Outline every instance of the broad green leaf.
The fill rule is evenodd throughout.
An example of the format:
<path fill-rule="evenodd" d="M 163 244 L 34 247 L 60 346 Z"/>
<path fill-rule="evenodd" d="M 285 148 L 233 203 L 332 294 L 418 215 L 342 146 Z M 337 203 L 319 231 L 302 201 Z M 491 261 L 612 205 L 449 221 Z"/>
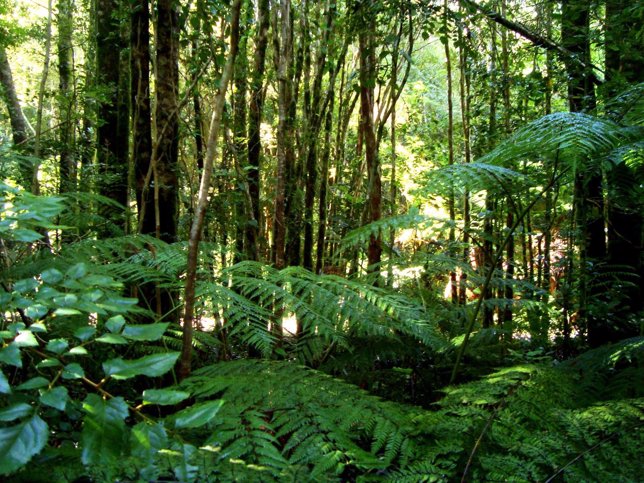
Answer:
<path fill-rule="evenodd" d="M 7 327 L 14 335 L 14 336 L 18 334 L 18 332 L 23 330 L 26 329 L 26 325 L 22 322 L 18 322 L 16 323 L 12 323 L 7 326 Z"/>
<path fill-rule="evenodd" d="M 33 407 L 28 404 L 24 403 L 18 403 L 10 406 L 1 410 L 0 411 L 0 421 L 13 421 L 17 419 L 25 417 L 33 412 Z"/>
<path fill-rule="evenodd" d="M 87 355 L 88 353 L 87 349 L 81 346 L 76 346 L 78 347 L 74 347 L 67 352 L 66 355 Z"/>
<path fill-rule="evenodd" d="M 126 339 L 120 335 L 111 333 L 107 333 L 95 339 L 96 342 L 118 345 L 116 344 L 126 344 L 128 343 Z"/>
<path fill-rule="evenodd" d="M 44 283 L 53 284 L 60 282 L 63 278 L 63 274 L 58 270 L 54 268 L 50 268 L 42 272 L 40 276 Z"/>
<path fill-rule="evenodd" d="M 54 313 L 57 316 L 66 316 L 81 315 L 79 314 L 83 313 L 76 309 L 70 308 L 57 308 Z"/>
<path fill-rule="evenodd" d="M 53 352 L 57 354 L 60 354 L 65 351 L 68 346 L 68 342 L 64 339 L 52 339 L 47 343 L 46 348 L 48 351 Z"/>
<path fill-rule="evenodd" d="M 18 425 L 10 427 L 0 428 L 0 474 L 8 474 L 24 466 L 29 460 L 43 449 L 47 441 L 49 432 L 46 424 L 39 416 L 35 415 L 32 418 Z"/>
<path fill-rule="evenodd" d="M 224 403 L 223 399 L 196 404 L 175 414 L 175 428 L 195 428 L 203 426 L 212 420 Z"/>
<path fill-rule="evenodd" d="M 50 390 L 41 391 L 40 400 L 43 404 L 57 409 L 64 412 L 68 398 L 68 392 L 66 388 L 62 386 L 58 386 Z"/>
<path fill-rule="evenodd" d="M 140 477 L 147 481 L 157 481 L 161 469 L 156 462 L 157 454 L 168 446 L 168 439 L 166 431 L 162 424 L 157 423 L 151 424 L 147 422 L 141 422 L 132 428 L 131 439 L 131 455 L 136 458 L 138 464 L 143 466 L 140 470 Z"/>
<path fill-rule="evenodd" d="M 26 330 L 19 333 L 14 340 L 13 344 L 17 347 L 36 347 L 39 345 L 37 340 L 31 331 Z"/>
<path fill-rule="evenodd" d="M 75 337 L 82 341 L 85 341 L 92 337 L 96 332 L 96 327 L 87 326 L 86 327 L 82 327 L 76 330 L 74 334 Z"/>
<path fill-rule="evenodd" d="M 63 371 L 62 375 L 63 379 L 79 379 L 84 377 L 85 375 L 83 368 L 77 363 L 71 363 L 66 365 Z"/>
<path fill-rule="evenodd" d="M 11 388 L 8 380 L 4 373 L 0 370 L 0 394 L 10 394 L 11 392 Z"/>
<path fill-rule="evenodd" d="M 180 354 L 179 352 L 170 352 L 162 354 L 156 354 L 133 360 L 125 360 L 118 358 L 109 360 L 103 363 L 103 369 L 106 375 L 113 377 L 115 379 L 126 379 L 137 376 L 142 375 L 150 377 L 155 377 L 163 375 L 173 367 Z"/>
<path fill-rule="evenodd" d="M 113 333 L 118 333 L 122 329 L 125 324 L 125 318 L 121 315 L 117 315 L 112 317 L 106 321 L 105 326 L 107 330 Z"/>
<path fill-rule="evenodd" d="M 22 367 L 22 365 L 20 349 L 14 345 L 10 345 L 0 350 L 0 361 L 13 366 L 20 368 Z"/>
<path fill-rule="evenodd" d="M 128 409 L 127 405 L 122 397 L 105 400 L 94 394 L 89 394 L 83 403 L 83 410 L 87 413 L 84 420 L 81 436 L 81 445 L 82 449 L 81 460 L 84 465 L 104 464 L 120 456 L 126 447 L 127 433 L 124 420 L 128 415 Z"/>
<path fill-rule="evenodd" d="M 47 307 L 41 304 L 36 304 L 26 308 L 25 311 L 25 315 L 31 319 L 35 320 L 39 319 L 45 315 L 49 312 Z"/>
<path fill-rule="evenodd" d="M 19 293 L 26 293 L 34 291 L 39 284 L 37 280 L 33 278 L 23 279 L 18 281 L 14 283 L 13 290 Z"/>
<path fill-rule="evenodd" d="M 158 323 L 156 324 L 134 325 L 126 325 L 123 330 L 122 335 L 129 339 L 139 341 L 155 341 L 161 339 L 169 324 L 167 323 Z"/>
<path fill-rule="evenodd" d="M 24 383 L 16 387 L 17 390 L 25 390 L 38 389 L 49 385 L 49 381 L 42 377 L 38 376 L 30 379 Z"/>
<path fill-rule="evenodd" d="M 183 391 L 164 389 L 151 389 L 143 391 L 143 403 L 146 404 L 171 405 L 177 404 L 182 401 L 190 397 L 190 393 Z"/>
<path fill-rule="evenodd" d="M 190 464 L 191 457 L 197 452 L 197 448 L 195 446 L 188 444 L 182 444 L 176 443 L 172 448 L 174 451 L 170 454 L 173 465 L 173 471 L 177 479 L 181 482 L 191 482 L 197 479 L 198 466 Z"/>
<path fill-rule="evenodd" d="M 67 278 L 73 279 L 77 279 L 82 277 L 86 275 L 87 271 L 87 266 L 83 263 L 78 263 L 67 270 L 66 274 L 65 274 Z"/>
<path fill-rule="evenodd" d="M 35 366 L 39 369 L 50 367 L 56 367 L 61 365 L 61 362 L 57 359 L 53 358 L 49 358 L 43 360 Z"/>
<path fill-rule="evenodd" d="M 34 230 L 19 228 L 12 231 L 12 234 L 15 241 L 24 242 L 30 243 L 39 240 L 43 236 Z"/>
<path fill-rule="evenodd" d="M 34 323 L 29 326 L 29 330 L 33 333 L 38 333 L 47 332 L 47 329 L 45 325 L 41 323 Z"/>

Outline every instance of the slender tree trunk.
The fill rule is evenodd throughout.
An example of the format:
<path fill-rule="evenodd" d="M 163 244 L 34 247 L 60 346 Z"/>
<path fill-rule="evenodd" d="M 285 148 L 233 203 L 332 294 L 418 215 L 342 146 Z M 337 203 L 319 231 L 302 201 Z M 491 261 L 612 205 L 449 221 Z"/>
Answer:
<path fill-rule="evenodd" d="M 336 11 L 336 2 L 331 0 L 326 7 L 326 18 L 324 35 L 321 42 L 315 64 L 315 70 L 310 111 L 307 127 L 307 137 L 306 184 L 304 212 L 304 232 L 303 267 L 313 271 L 313 214 L 318 171 L 318 141 L 324 115 L 328 105 L 327 99 L 333 94 L 328 93 L 324 103 L 322 101 L 322 83 L 327 63 L 327 50 L 333 30 Z"/>
<path fill-rule="evenodd" d="M 278 152 L 278 164 L 276 180 L 276 194 L 273 224 L 273 262 L 278 269 L 284 268 L 286 265 L 287 203 L 293 203 L 291 197 L 295 195 L 292 183 L 295 161 L 293 126 L 294 121 L 293 116 L 293 46 L 291 8 L 291 0 L 281 0 L 279 9 L 280 23 L 277 18 L 278 14 L 277 8 L 273 10 L 274 51 L 276 58 L 276 66 L 278 82 L 278 105 L 279 117 L 277 138 Z M 291 253 L 289 257 L 291 262 L 295 254 Z M 278 24 L 280 34 L 278 38 Z"/>
<path fill-rule="evenodd" d="M 364 148 L 367 166 L 368 192 L 368 222 L 374 222 L 381 219 L 381 208 L 382 192 L 380 167 L 374 122 L 374 89 L 376 73 L 375 17 L 373 13 L 373 2 L 369 1 L 363 5 L 361 13 L 363 17 L 359 34 L 360 62 L 359 76 L 360 88 L 360 126 L 364 139 Z M 368 269 L 371 273 L 379 274 L 382 250 L 380 234 L 371 234 L 367 251 L 368 259 Z M 376 276 L 376 283 L 378 283 L 379 276 Z"/>
<path fill-rule="evenodd" d="M 594 293 L 590 282 L 597 273 L 595 272 L 597 265 L 604 261 L 606 254 L 606 244 L 604 230 L 604 208 L 602 176 L 598 170 L 581 169 L 575 174 L 574 195 L 577 215 L 576 224 L 581 233 L 579 243 L 580 262 L 579 289 L 579 319 L 587 325 L 589 342 L 593 347 L 603 343 L 603 335 L 597 329 L 602 322 L 587 311 L 589 298 L 600 293 Z M 565 61 L 568 78 L 568 99 L 570 111 L 575 112 L 589 111 L 595 108 L 596 102 L 591 70 L 587 65 L 590 59 L 590 34 L 589 30 L 590 14 L 590 5 L 582 0 L 564 0 L 562 7 L 562 42 L 565 48 L 574 53 L 586 62 Z M 588 267 L 593 267 L 590 273 Z"/>
<path fill-rule="evenodd" d="M 59 134 L 60 149 L 59 170 L 60 183 L 59 188 L 60 193 L 76 191 L 77 185 L 76 161 L 73 152 L 74 115 L 73 108 L 75 101 L 72 86 L 72 74 L 73 48 L 72 43 L 73 21 L 73 0 L 58 0 L 57 24 L 58 28 L 58 40 L 57 44 L 58 56 L 59 92 L 60 99 L 59 104 L 59 118 L 61 124 Z"/>
<path fill-rule="evenodd" d="M 231 18 L 230 49 L 215 98 L 215 102 L 208 137 L 206 154 L 200 184 L 195 214 L 190 232 L 184 300 L 185 310 L 183 324 L 182 351 L 179 363 L 179 378 L 183 379 L 189 375 L 191 370 L 194 312 L 199 246 L 205 218 L 205 214 L 208 207 L 208 194 L 213 169 L 214 159 L 218 151 L 219 133 L 225 105 L 226 90 L 233 73 L 239 40 L 239 25 L 241 0 L 234 0 L 231 9 Z"/>
<path fill-rule="evenodd" d="M 268 41 L 269 17 L 269 0 L 259 0 L 257 6 L 257 18 L 256 25 L 254 61 L 250 82 L 249 122 L 248 129 L 248 187 L 252 205 L 252 212 L 253 218 L 247 227 L 245 235 L 245 246 L 247 258 L 251 260 L 259 260 L 258 240 L 261 223 L 260 198 L 260 181 L 262 148 L 260 131 L 264 99 L 263 80 L 265 68 L 266 52 Z"/>
<path fill-rule="evenodd" d="M 52 23 L 52 15 L 53 13 L 52 0 L 48 0 L 48 13 L 45 34 L 45 50 L 44 55 L 43 68 L 40 81 L 37 106 L 36 111 L 36 120 L 34 148 L 34 155 L 37 160 L 34 166 L 32 182 L 31 183 L 31 191 L 35 194 L 39 194 L 40 189 L 38 176 L 39 166 L 39 160 L 41 157 L 43 122 L 43 114 L 51 57 Z"/>
<path fill-rule="evenodd" d="M 4 46 L 0 45 L 0 83 L 2 87 L 2 93 L 8 110 L 12 133 L 14 148 L 21 152 L 28 153 L 32 153 L 31 148 L 30 137 L 34 132 L 23 112 L 20 103 L 15 87 L 11 69 Z M 33 168 L 29 166 L 21 166 L 21 183 L 26 190 L 31 190 L 31 186 L 33 178 Z"/>
<path fill-rule="evenodd" d="M 234 91 L 232 98 L 233 117 L 232 121 L 233 139 L 233 157 L 238 176 L 238 184 L 241 188 L 234 200 L 235 208 L 235 225 L 236 229 L 234 262 L 236 263 L 242 260 L 245 251 L 244 242 L 245 234 L 248 230 L 248 226 L 254 222 L 254 215 L 247 199 L 247 176 L 242 167 L 247 166 L 248 158 L 247 112 L 248 76 L 248 65 L 247 52 L 248 36 L 244 35 L 240 38 L 239 49 L 234 70 Z M 249 28 L 252 22 L 252 9 L 248 5 L 243 16 L 243 25 L 242 29 Z"/>
<path fill-rule="evenodd" d="M 468 66 L 467 45 L 466 38 L 460 28 L 458 34 L 459 60 L 459 86 L 463 140 L 463 154 L 465 163 L 471 163 L 470 122 L 470 92 L 471 78 Z M 470 207 L 469 192 L 466 188 L 463 198 L 463 243 L 464 247 L 463 252 L 463 260 L 465 264 L 470 264 L 470 252 L 469 243 L 470 237 L 469 233 L 471 224 L 470 215 Z M 460 278 L 459 283 L 459 305 L 465 305 L 467 301 L 467 274 L 463 273 Z"/>
<path fill-rule="evenodd" d="M 644 291 L 644 272 L 642 263 L 644 214 L 644 203 L 641 190 L 635 170 L 624 161 L 612 167 L 607 174 L 608 190 L 609 196 L 607 204 L 608 263 L 614 271 L 624 273 L 623 280 L 619 280 L 616 296 L 622 300 L 615 317 L 620 321 L 628 320 L 629 315 L 644 309 L 643 295 Z M 626 85 L 644 82 L 644 46 L 642 40 L 626 33 L 636 32 L 641 27 L 644 16 L 643 12 L 626 10 L 631 4 L 623 0 L 606 0 L 606 18 L 605 47 L 607 94 L 611 96 L 617 95 Z M 606 337 L 611 340 L 637 335 L 637 326 L 619 322 Z M 639 18 L 635 17 L 635 12 L 639 12 Z"/>
<path fill-rule="evenodd" d="M 154 211 L 154 199 L 151 195 L 144 196 L 144 192 L 148 189 L 146 182 L 151 165 L 152 145 L 150 88 L 150 46 L 149 25 L 150 21 L 149 2 L 145 0 L 138 0 L 131 6 L 131 36 L 130 41 L 131 63 L 131 91 L 133 141 L 132 156 L 135 174 L 136 197 L 139 216 L 139 222 L 142 234 L 155 234 Z"/>
<path fill-rule="evenodd" d="M 448 115 L 448 129 L 447 133 L 448 143 L 448 166 L 454 165 L 454 128 L 452 76 L 452 65 L 450 52 L 448 15 L 449 13 L 448 0 L 445 0 L 443 7 L 443 27 L 444 47 L 446 71 Z M 449 233 L 450 251 L 452 247 L 455 241 L 455 224 L 456 220 L 455 201 L 455 195 L 453 187 L 450 190 L 448 202 L 448 208 L 451 225 Z M 453 304 L 458 304 L 458 287 L 456 270 L 452 269 L 450 273 L 451 300 Z"/>

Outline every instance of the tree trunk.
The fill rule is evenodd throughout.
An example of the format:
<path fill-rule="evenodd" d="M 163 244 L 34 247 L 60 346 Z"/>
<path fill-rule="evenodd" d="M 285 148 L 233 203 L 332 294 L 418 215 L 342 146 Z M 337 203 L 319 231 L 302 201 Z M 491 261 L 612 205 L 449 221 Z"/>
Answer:
<path fill-rule="evenodd" d="M 133 141 L 132 156 L 135 174 L 135 180 L 136 196 L 141 233 L 148 234 L 155 234 L 154 207 L 154 199 L 149 192 L 149 183 L 151 166 L 152 146 L 150 87 L 150 46 L 149 25 L 150 19 L 149 4 L 148 0 L 138 0 L 131 6 L 131 36 L 130 40 L 131 62 L 131 92 Z"/>
<path fill-rule="evenodd" d="M 187 268 L 184 297 L 185 310 L 183 323 L 182 346 L 182 351 L 179 363 L 179 378 L 183 379 L 189 375 L 191 370 L 194 312 L 199 245 L 203 229 L 206 211 L 208 207 L 208 194 L 213 169 L 214 159 L 218 151 L 219 133 L 224 110 L 226 91 L 229 82 L 232 76 L 239 43 L 239 24 L 241 0 L 234 0 L 231 9 L 231 18 L 230 49 L 216 95 L 207 144 L 207 148 L 194 218 L 191 226 L 188 251 Z"/>
<path fill-rule="evenodd" d="M 361 13 L 363 17 L 359 34 L 360 63 L 359 72 L 360 94 L 360 128 L 364 138 L 364 148 L 367 167 L 368 193 L 368 217 L 367 222 L 374 222 L 381 219 L 381 205 L 382 193 L 380 167 L 374 122 L 374 88 L 376 80 L 376 73 L 375 16 L 373 12 L 373 2 L 369 1 L 363 5 Z M 378 283 L 382 250 L 380 234 L 371 234 L 367 251 L 368 259 L 368 269 L 370 273 L 377 274 L 376 283 Z"/>
<path fill-rule="evenodd" d="M 173 0 L 158 0 L 157 5 L 156 40 L 156 111 L 155 115 L 156 125 L 156 157 L 152 160 L 154 172 L 155 230 L 158 237 L 167 242 L 177 241 L 178 195 L 178 165 L 179 125 L 178 100 L 179 78 L 178 66 L 179 54 L 179 36 L 177 2 Z"/>
<path fill-rule="evenodd" d="M 0 45 L 0 82 L 9 115 L 12 132 L 13 143 L 16 150 L 25 153 L 31 153 L 30 137 L 34 132 L 23 113 L 15 88 L 11 69 L 4 46 Z M 31 190 L 31 186 L 33 177 L 33 171 L 32 167 L 22 165 L 20 174 L 22 186 L 27 190 Z"/>
<path fill-rule="evenodd" d="M 123 77 L 128 73 L 121 70 L 120 53 L 124 48 L 117 19 L 119 4 L 118 0 L 97 0 L 96 6 L 97 28 L 96 58 L 97 74 L 97 83 L 105 92 L 106 100 L 100 105 L 98 114 L 99 120 L 97 131 L 97 161 L 101 176 L 99 192 L 126 207 L 128 198 L 128 134 L 126 126 L 121 125 L 124 121 L 122 113 L 119 109 L 124 94 L 121 90 Z M 109 236 L 126 232 L 126 222 L 122 212 L 111 207 L 103 207 L 102 214 L 111 225 L 102 230 L 102 235 Z"/>
<path fill-rule="evenodd" d="M 242 260 L 245 251 L 244 240 L 249 225 L 254 224 L 254 216 L 251 205 L 247 199 L 247 175 L 241 168 L 247 165 L 248 157 L 247 146 L 247 119 L 248 65 L 247 52 L 248 36 L 244 35 L 240 38 L 239 47 L 239 55 L 237 55 L 234 70 L 234 92 L 232 96 L 232 107 L 233 111 L 232 128 L 233 140 L 232 144 L 234 161 L 238 179 L 238 189 L 234 199 L 235 211 L 235 226 L 236 230 L 234 262 L 237 263 Z M 249 5 L 243 15 L 243 29 L 249 28 L 252 22 L 252 10 Z"/>
<path fill-rule="evenodd" d="M 245 246 L 247 258 L 251 260 L 259 260 L 258 240 L 261 223 L 260 198 L 260 181 L 262 148 L 260 132 L 264 99 L 263 81 L 268 40 L 269 18 L 269 0 L 259 0 L 257 7 L 257 28 L 255 38 L 255 44 L 254 63 L 250 81 L 249 121 L 248 132 L 248 187 L 252 205 L 253 218 L 247 227 L 245 235 Z"/>
<path fill-rule="evenodd" d="M 58 54 L 59 94 L 59 117 L 61 125 L 59 132 L 60 151 L 59 168 L 59 176 L 60 180 L 59 189 L 60 193 L 76 191 L 77 185 L 76 161 L 73 152 L 73 146 L 74 120 L 73 107 L 75 103 L 74 94 L 72 90 L 72 73 L 73 51 L 72 39 L 73 25 L 73 0 L 58 0 L 58 11 L 57 15 L 58 35 L 57 49 Z"/>
<path fill-rule="evenodd" d="M 642 297 L 644 286 L 644 274 L 642 263 L 643 237 L 642 231 L 644 226 L 642 193 L 635 170 L 622 161 L 611 168 L 607 175 L 609 197 L 607 205 L 608 264 L 613 267 L 609 270 L 623 274 L 616 282 L 615 292 L 621 303 L 617 311 L 616 317 L 619 322 L 610 334 L 606 334 L 609 340 L 616 340 L 620 338 L 637 335 L 638 331 L 636 326 L 623 323 L 631 314 L 644 308 Z M 606 0 L 606 15 L 605 48 L 607 96 L 617 95 L 626 85 L 644 82 L 644 47 L 642 40 L 635 40 L 633 35 L 625 35 L 626 32 L 635 32 L 641 27 L 643 14 L 638 18 L 627 8 L 632 4 L 623 0 Z"/>
<path fill-rule="evenodd" d="M 278 23 L 278 12 L 275 8 L 272 13 L 274 46 L 278 84 L 278 105 L 279 117 L 277 137 L 278 157 L 278 163 L 276 181 L 276 191 L 273 224 L 273 250 L 272 261 L 279 270 L 286 266 L 287 196 L 294 195 L 289 179 L 293 172 L 295 161 L 293 127 L 294 119 L 291 107 L 293 95 L 293 79 L 292 75 L 293 61 L 293 50 L 291 8 L 291 0 L 280 0 L 279 10 L 280 22 Z M 278 26 L 280 34 L 277 36 Z"/>
<path fill-rule="evenodd" d="M 590 282 L 597 274 L 596 270 L 597 264 L 603 262 L 606 254 L 603 213 L 604 209 L 602 175 L 597 169 L 582 169 L 575 174 L 574 193 L 577 215 L 576 222 L 581 234 L 579 245 L 580 260 L 579 293 L 579 320 L 587 325 L 589 342 L 593 346 L 601 345 L 603 337 L 598 330 L 601 321 L 586 310 L 589 298 L 600 293 L 593 293 Z M 582 0 L 564 0 L 562 7 L 562 42 L 565 48 L 585 62 L 578 62 L 570 60 L 565 61 L 568 80 L 568 99 L 570 112 L 580 112 L 594 110 L 596 103 L 592 74 L 587 65 L 590 58 L 590 38 L 589 33 L 590 5 Z"/>

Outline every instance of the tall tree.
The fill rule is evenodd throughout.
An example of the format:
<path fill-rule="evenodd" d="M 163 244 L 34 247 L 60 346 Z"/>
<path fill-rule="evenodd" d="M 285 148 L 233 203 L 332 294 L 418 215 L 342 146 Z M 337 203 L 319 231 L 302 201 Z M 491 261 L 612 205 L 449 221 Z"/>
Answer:
<path fill-rule="evenodd" d="M 277 134 L 278 163 L 277 170 L 275 203 L 273 221 L 273 237 L 272 260 L 277 268 L 282 268 L 286 266 L 287 196 L 292 196 L 292 186 L 287 181 L 294 168 L 295 161 L 294 142 L 294 123 L 292 106 L 293 94 L 293 26 L 291 16 L 291 0 L 280 0 L 279 7 L 272 10 L 273 37 L 274 51 L 278 84 L 278 104 L 279 118 Z"/>
<path fill-rule="evenodd" d="M 97 84 L 105 94 L 98 113 L 99 121 L 97 131 L 97 159 L 101 178 L 99 186 L 101 194 L 116 201 L 126 207 L 128 198 L 128 120 L 129 114 L 123 101 L 129 93 L 122 91 L 125 85 L 123 80 L 128 78 L 128 71 L 123 71 L 120 54 L 125 48 L 121 33 L 119 0 L 97 0 L 95 5 L 97 30 L 96 47 L 96 56 Z M 126 232 L 126 221 L 120 212 L 116 212 L 113 208 L 105 206 L 102 213 L 119 232 Z M 105 235 L 113 234 L 113 229 L 104 229 Z"/>
<path fill-rule="evenodd" d="M 59 84 L 58 103 L 60 124 L 59 135 L 59 165 L 60 179 L 59 192 L 76 191 L 76 162 L 73 152 L 73 136 L 75 127 L 73 107 L 75 102 L 72 86 L 72 74 L 73 52 L 72 36 L 73 30 L 73 0 L 58 0 L 57 22 L 58 32 L 57 44 Z"/>
<path fill-rule="evenodd" d="M 178 3 L 174 0 L 157 0 L 156 38 L 155 107 L 156 134 L 154 154 L 152 161 L 154 174 L 154 208 L 155 231 L 158 237 L 167 242 L 175 242 L 177 237 L 178 196 L 179 107 L 178 103 L 179 89 L 179 28 Z"/>
<path fill-rule="evenodd" d="M 264 100 L 264 93 L 263 82 L 268 41 L 269 17 L 269 0 L 259 0 L 257 6 L 257 15 L 255 39 L 255 49 L 250 82 L 250 97 L 248 119 L 248 188 L 251 201 L 253 218 L 247 225 L 245 236 L 245 246 L 247 258 L 256 261 L 259 257 L 258 240 L 261 223 L 260 198 L 260 179 L 262 148 L 261 139 L 261 125 Z"/>
<path fill-rule="evenodd" d="M 359 77 L 360 99 L 360 128 L 364 141 L 364 151 L 366 160 L 368 188 L 367 197 L 368 222 L 378 221 L 381 217 L 382 188 L 379 158 L 374 119 L 374 96 L 376 80 L 376 22 L 375 2 L 368 1 L 361 4 L 359 11 Z M 376 273 L 380 270 L 382 247 L 380 234 L 371 234 L 367 250 L 369 270 Z"/>
<path fill-rule="evenodd" d="M 589 342 L 593 345 L 600 345 L 602 336 L 597 329 L 601 323 L 599 319 L 586 311 L 589 297 L 593 295 L 590 281 L 593 275 L 588 269 L 596 270 L 597 264 L 602 262 L 606 255 L 606 244 L 604 230 L 604 206 L 602 176 L 596 165 L 577 170 L 574 181 L 576 221 L 580 236 L 579 244 L 580 252 L 579 301 L 581 318 L 587 325 Z M 581 62 L 572 57 L 565 57 L 565 63 L 568 81 L 568 100 L 570 112 L 588 112 L 595 108 L 596 100 L 590 60 L 590 4 L 582 0 L 564 0 L 562 4 L 562 45 L 577 57 Z"/>
<path fill-rule="evenodd" d="M 25 153 L 30 153 L 31 149 L 30 140 L 33 130 L 23 112 L 21 105 L 15 86 L 11 68 L 4 45 L 0 41 L 0 84 L 2 87 L 2 94 L 8 110 L 12 133 L 13 144 L 16 149 Z M 33 177 L 33 166 L 22 165 L 20 171 L 21 181 L 24 188 L 30 191 Z"/>
<path fill-rule="evenodd" d="M 644 287 L 642 259 L 643 243 L 643 217 L 644 203 L 642 199 L 643 194 L 636 172 L 623 160 L 611 168 L 607 174 L 608 187 L 607 211 L 608 259 L 609 269 L 627 275 L 623 280 L 619 281 L 615 295 L 620 301 L 616 316 L 620 323 L 612 324 L 615 330 L 606 327 L 601 339 L 614 340 L 624 337 L 637 334 L 637 327 L 623 322 L 628 319 L 629 314 L 644 308 L 642 297 Z M 644 81 L 644 41 L 642 24 L 644 12 L 640 7 L 623 0 L 606 0 L 605 47 L 606 95 L 611 98 L 630 85 Z M 610 113 L 614 116 L 620 117 L 622 113 Z"/>
<path fill-rule="evenodd" d="M 208 202 L 208 195 L 215 157 L 218 152 L 220 128 L 224 110 L 226 92 L 228 84 L 232 76 L 239 43 L 239 28 L 241 0 L 235 0 L 231 7 L 230 47 L 226 64 L 222 73 L 215 99 L 215 102 L 208 135 L 207 148 L 200 184 L 196 209 L 190 232 L 188 252 L 186 280 L 184 293 L 185 307 L 182 340 L 182 350 L 179 362 L 179 377 L 183 379 L 190 374 L 191 370 L 194 312 L 198 258 L 199 248 Z"/>
<path fill-rule="evenodd" d="M 142 233 L 155 234 L 155 219 L 154 198 L 149 191 L 150 181 L 152 177 L 151 167 L 152 145 L 150 81 L 150 19 L 149 2 L 145 0 L 136 0 L 131 3 L 130 19 L 131 23 L 130 52 L 131 60 L 131 81 L 132 129 L 132 156 L 135 178 L 135 188 L 139 219 L 139 228 Z"/>

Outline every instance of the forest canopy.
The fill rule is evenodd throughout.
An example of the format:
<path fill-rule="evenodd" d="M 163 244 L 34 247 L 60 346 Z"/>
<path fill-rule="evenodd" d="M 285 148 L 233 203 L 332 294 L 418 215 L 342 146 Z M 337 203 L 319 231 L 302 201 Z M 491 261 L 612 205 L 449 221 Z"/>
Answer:
<path fill-rule="evenodd" d="M 624 0 L 431 0 L 0 0 L 0 476 L 7 482 L 410 481 L 639 481 L 644 453 L 644 220 L 644 3 Z"/>

